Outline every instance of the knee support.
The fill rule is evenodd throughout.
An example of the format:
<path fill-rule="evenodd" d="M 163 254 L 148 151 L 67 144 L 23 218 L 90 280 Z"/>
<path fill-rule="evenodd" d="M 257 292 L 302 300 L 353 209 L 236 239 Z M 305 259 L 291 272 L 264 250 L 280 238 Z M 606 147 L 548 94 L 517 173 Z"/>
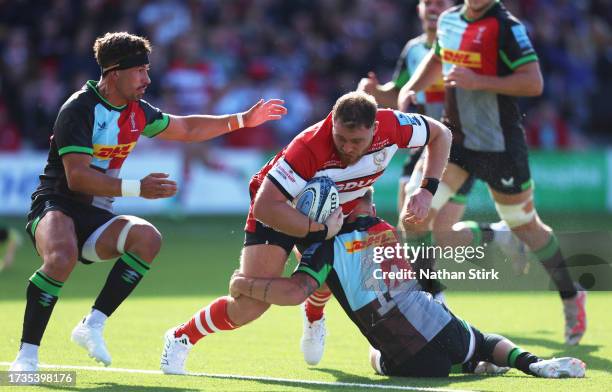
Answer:
<path fill-rule="evenodd" d="M 531 222 L 536 215 L 536 211 L 533 205 L 533 199 L 531 198 L 522 203 L 510 205 L 495 203 L 496 209 L 500 218 L 504 220 L 508 225 L 511 228 L 517 227 Z"/>
<path fill-rule="evenodd" d="M 438 211 L 448 202 L 450 198 L 454 196 L 456 192 L 451 189 L 445 182 L 440 182 L 437 190 L 435 194 L 432 199 L 431 208 Z"/>
<path fill-rule="evenodd" d="M 107 222 L 94 231 L 86 240 L 81 253 L 84 259 L 91 262 L 101 262 L 114 261 L 115 258 L 105 260 L 101 259 L 96 250 L 96 245 L 103 232 L 114 222 L 120 219 L 127 221 L 125 225 L 120 232 L 117 239 L 116 247 L 116 251 L 121 255 L 125 253 L 125 245 L 130 229 L 137 224 L 150 224 L 145 220 L 135 216 L 124 215 L 120 216 L 117 216 Z"/>

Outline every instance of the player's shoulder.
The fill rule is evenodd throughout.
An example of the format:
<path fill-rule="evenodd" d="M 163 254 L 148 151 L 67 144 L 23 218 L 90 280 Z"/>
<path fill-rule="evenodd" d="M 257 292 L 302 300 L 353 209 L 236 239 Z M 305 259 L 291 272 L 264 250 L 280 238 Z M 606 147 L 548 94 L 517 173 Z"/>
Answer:
<path fill-rule="evenodd" d="M 416 47 L 423 46 L 427 44 L 427 38 L 426 34 L 422 34 L 418 36 L 413 38 L 406 43 L 405 50 L 408 51 Z"/>
<path fill-rule="evenodd" d="M 460 15 L 464 6 L 463 4 L 459 4 L 451 7 L 445 10 L 439 15 L 438 19 L 439 23 L 443 19 Z"/>
<path fill-rule="evenodd" d="M 69 112 L 80 111 L 89 109 L 93 109 L 94 100 L 91 92 L 85 85 L 81 89 L 75 92 L 67 98 L 63 104 L 60 109 L 60 113 L 65 111 Z"/>
<path fill-rule="evenodd" d="M 519 25 L 523 23 L 516 17 L 500 2 L 497 2 L 492 8 L 489 12 L 488 15 L 497 18 L 501 24 Z"/>
<path fill-rule="evenodd" d="M 405 113 L 395 109 L 378 109 L 376 119 L 379 123 L 379 129 L 393 129 L 398 126 L 409 125 L 420 125 L 421 116 L 413 113 Z"/>
<path fill-rule="evenodd" d="M 291 143 L 291 144 L 302 147 L 305 150 L 309 152 L 318 159 L 323 160 L 332 153 L 333 149 L 331 112 L 325 119 L 310 126 L 296 136 Z"/>

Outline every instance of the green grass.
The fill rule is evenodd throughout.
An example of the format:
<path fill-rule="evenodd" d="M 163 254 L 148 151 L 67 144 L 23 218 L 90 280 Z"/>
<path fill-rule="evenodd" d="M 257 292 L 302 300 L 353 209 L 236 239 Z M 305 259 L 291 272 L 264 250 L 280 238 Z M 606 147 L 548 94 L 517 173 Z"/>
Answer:
<path fill-rule="evenodd" d="M 316 368 L 304 365 L 299 348 L 302 321 L 299 309 L 274 307 L 259 320 L 241 329 L 206 338 L 194 348 L 187 364 L 189 371 L 216 374 L 227 374 L 333 382 L 366 383 L 490 391 L 516 391 L 521 390 L 555 391 L 562 390 L 601 391 L 612 383 L 612 335 L 611 292 L 592 292 L 588 299 L 589 329 L 581 345 L 570 349 L 562 343 L 562 312 L 557 294 L 552 292 L 516 293 L 495 293 L 447 292 L 447 299 L 453 311 L 483 331 L 503 334 L 524 348 L 544 357 L 573 355 L 587 362 L 587 378 L 582 380 L 537 380 L 513 369 L 507 376 L 491 378 L 456 374 L 444 380 L 393 378 L 375 376 L 367 361 L 367 343 L 333 300 L 327 308 L 329 336 L 323 361 Z M 134 294 L 109 320 L 105 334 L 113 359 L 112 367 L 157 370 L 163 333 L 170 327 L 186 320 L 196 311 L 215 297 L 226 293 L 228 277 L 237 266 L 242 239 L 243 218 L 207 217 L 179 221 L 152 219 L 164 235 L 164 247 L 154 266 Z M 233 391 L 354 390 L 359 388 L 306 385 L 260 380 L 232 380 L 201 376 L 185 377 L 78 370 L 76 387 L 31 387 L 32 390 L 73 390 L 162 391 L 209 390 Z M 69 341 L 70 330 L 88 311 L 110 268 L 111 264 L 87 266 L 79 265 L 65 286 L 44 338 L 40 355 L 41 363 L 83 366 L 96 366 L 83 351 Z M 18 253 L 18 259 L 13 269 L 0 274 L 0 362 L 12 362 L 17 350 L 21 331 L 26 281 L 41 262 L 27 243 Z M 585 220 L 583 216 L 550 220 L 553 227 L 568 230 L 591 230 L 608 228 L 610 216 L 595 216 Z M 12 218 L 9 223 L 22 225 Z"/>

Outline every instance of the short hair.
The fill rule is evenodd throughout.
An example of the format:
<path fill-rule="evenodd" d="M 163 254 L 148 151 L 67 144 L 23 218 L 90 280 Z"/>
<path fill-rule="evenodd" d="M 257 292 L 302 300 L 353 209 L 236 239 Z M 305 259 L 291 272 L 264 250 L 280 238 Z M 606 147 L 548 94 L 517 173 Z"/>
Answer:
<path fill-rule="evenodd" d="M 339 121 L 345 128 L 354 129 L 363 126 L 367 128 L 373 127 L 376 118 L 377 110 L 377 103 L 374 97 L 366 93 L 354 91 L 343 95 L 336 102 L 333 108 L 333 121 Z"/>
<path fill-rule="evenodd" d="M 107 33 L 103 36 L 97 38 L 93 46 L 95 58 L 98 64 L 102 69 L 118 63 L 124 57 L 143 53 L 150 54 L 152 49 L 149 40 L 143 37 L 123 32 L 114 32 L 112 33 Z"/>

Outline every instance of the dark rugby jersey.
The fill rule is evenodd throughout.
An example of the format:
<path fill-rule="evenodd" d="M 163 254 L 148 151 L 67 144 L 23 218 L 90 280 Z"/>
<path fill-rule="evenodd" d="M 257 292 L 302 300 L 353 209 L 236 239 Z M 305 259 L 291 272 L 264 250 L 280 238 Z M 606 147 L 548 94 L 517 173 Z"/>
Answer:
<path fill-rule="evenodd" d="M 401 89 L 408 81 L 424 58 L 432 48 L 427 45 L 427 34 L 423 34 L 407 42 L 397 62 L 393 77 L 392 79 L 397 89 Z M 444 84 L 441 74 L 437 81 L 423 91 L 417 92 L 416 99 L 418 105 L 423 105 L 424 109 L 424 114 L 435 119 L 439 120 L 442 115 L 444 99 Z"/>
<path fill-rule="evenodd" d="M 120 107 L 113 106 L 98 93 L 96 81 L 88 81 L 82 89 L 72 95 L 61 107 L 53 128 L 47 164 L 40 178 L 40 185 L 32 196 L 33 201 L 37 196 L 57 195 L 111 211 L 114 198 L 94 196 L 72 191 L 68 188 L 64 165 L 61 157 L 69 152 L 92 155 L 91 167 L 112 177 L 118 177 L 123 163 L 136 144 L 141 134 L 151 138 L 165 130 L 169 122 L 170 117 L 143 100 L 133 101 Z"/>
<path fill-rule="evenodd" d="M 385 357 L 399 365 L 419 351 L 439 333 L 451 320 L 451 314 L 438 302 L 433 300 L 430 294 L 420 291 L 417 281 L 406 275 L 411 269 L 411 264 L 405 260 L 397 258 L 385 258 L 380 264 L 374 260 L 374 247 L 394 247 L 399 241 L 393 226 L 377 218 L 366 217 L 358 219 L 355 223 L 345 224 L 339 234 L 332 239 L 312 245 L 304 250 L 299 264 L 294 273 L 306 273 L 316 280 L 319 285 L 326 283 L 347 314 L 373 346 L 383 353 Z M 404 276 L 389 278 L 381 275 L 382 272 L 403 272 Z"/>
<path fill-rule="evenodd" d="M 444 12 L 438 20 L 437 37 L 435 51 L 443 63 L 443 74 L 447 76 L 453 65 L 466 67 L 479 74 L 493 76 L 503 76 L 511 74 L 521 65 L 538 60 L 525 28 L 500 2 L 496 1 L 482 17 L 476 20 L 468 20 L 464 15 L 464 6 L 455 6 Z M 524 138 L 524 133 L 520 124 L 521 114 L 515 97 L 478 90 L 469 90 L 458 88 L 446 88 L 445 109 L 446 120 L 455 136 L 455 140 L 461 142 L 465 148 L 481 151 L 506 151 L 506 138 Z"/>

